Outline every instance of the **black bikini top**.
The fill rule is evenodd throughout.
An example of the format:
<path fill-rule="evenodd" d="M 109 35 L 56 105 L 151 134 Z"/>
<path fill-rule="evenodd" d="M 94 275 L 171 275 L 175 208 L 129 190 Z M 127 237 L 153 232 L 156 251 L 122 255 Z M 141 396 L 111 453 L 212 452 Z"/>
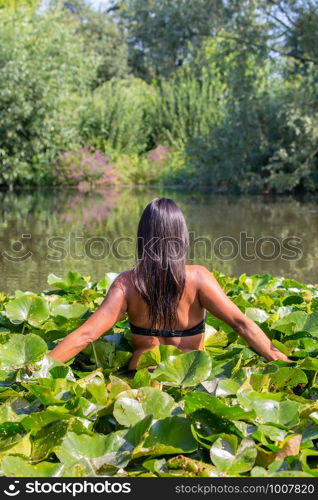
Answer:
<path fill-rule="evenodd" d="M 183 330 L 165 329 L 161 330 L 159 329 L 154 329 L 142 328 L 137 326 L 130 323 L 131 333 L 141 335 L 161 337 L 182 337 L 196 335 L 202 333 L 204 333 L 205 329 L 205 322 L 204 318 L 201 322 L 191 328 Z"/>

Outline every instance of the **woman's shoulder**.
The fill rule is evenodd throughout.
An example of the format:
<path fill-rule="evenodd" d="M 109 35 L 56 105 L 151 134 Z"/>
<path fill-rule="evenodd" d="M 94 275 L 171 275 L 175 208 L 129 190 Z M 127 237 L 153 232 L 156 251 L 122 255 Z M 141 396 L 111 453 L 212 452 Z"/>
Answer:
<path fill-rule="evenodd" d="M 199 284 L 201 284 L 203 279 L 204 280 L 209 279 L 214 274 L 205 267 L 206 266 L 198 265 L 187 265 L 186 268 L 186 273 L 188 278 L 195 281 Z"/>
<path fill-rule="evenodd" d="M 133 281 L 132 279 L 133 271 L 134 270 L 131 269 L 123 271 L 117 275 L 112 284 L 112 287 L 118 287 L 122 289 L 126 292 L 133 286 Z"/>

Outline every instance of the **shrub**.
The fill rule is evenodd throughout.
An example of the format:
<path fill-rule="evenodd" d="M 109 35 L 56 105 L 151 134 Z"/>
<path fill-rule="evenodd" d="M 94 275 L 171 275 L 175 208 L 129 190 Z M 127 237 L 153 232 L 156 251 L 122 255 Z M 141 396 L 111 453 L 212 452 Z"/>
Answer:
<path fill-rule="evenodd" d="M 158 180 L 158 169 L 154 165 L 150 165 L 147 156 L 143 155 L 139 155 L 136 153 L 132 153 L 130 154 L 120 154 L 116 159 L 116 164 L 121 180 L 125 184 L 155 184 Z"/>
<path fill-rule="evenodd" d="M 88 146 L 81 149 L 60 154 L 58 159 L 55 163 L 55 176 L 57 184 L 68 185 L 73 185 L 85 188 L 85 185 L 108 184 L 112 184 L 117 178 L 114 165 L 112 165 L 107 157 L 99 150 L 94 151 Z"/>
<path fill-rule="evenodd" d="M 213 69 L 208 71 L 202 70 L 198 76 L 192 72 L 191 68 L 184 68 L 172 78 L 158 83 L 158 97 L 156 102 L 157 106 L 155 111 L 154 122 L 154 133 L 156 140 L 166 142 L 178 148 L 183 148 L 187 143 L 190 138 L 200 136 L 207 136 L 215 126 L 222 118 L 224 111 L 224 103 L 225 99 L 224 94 L 225 88 L 223 83 L 217 70 L 213 73 Z"/>
<path fill-rule="evenodd" d="M 170 146 L 159 145 L 155 148 L 142 156 L 135 153 L 131 154 L 122 154 L 115 156 L 115 161 L 118 173 L 123 183 L 132 184 L 172 184 L 176 183 L 180 184 L 185 171 L 185 155 L 179 150 L 173 150 Z"/>
<path fill-rule="evenodd" d="M 134 78 L 125 80 L 114 79 L 97 88 L 93 93 L 83 104 L 79 112 L 80 133 L 85 142 L 104 151 L 109 148 L 121 153 L 142 153 L 151 147 L 152 135 L 152 102 L 155 97 L 155 93 L 153 88 L 140 80 Z"/>
<path fill-rule="evenodd" d="M 156 166 L 161 166 L 168 162 L 170 158 L 171 154 L 171 148 L 168 146 L 158 145 L 158 146 L 149 152 L 147 156 L 148 158 L 149 163 L 150 163 Z"/>

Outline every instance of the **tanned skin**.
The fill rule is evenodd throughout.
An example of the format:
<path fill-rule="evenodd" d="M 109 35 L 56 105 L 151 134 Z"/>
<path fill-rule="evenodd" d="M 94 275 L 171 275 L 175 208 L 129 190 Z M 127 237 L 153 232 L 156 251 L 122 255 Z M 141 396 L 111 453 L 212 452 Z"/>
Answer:
<path fill-rule="evenodd" d="M 245 316 L 240 310 L 227 296 L 211 272 L 202 266 L 195 265 L 186 267 L 186 280 L 185 289 L 177 310 L 178 323 L 170 328 L 181 330 L 190 328 L 199 323 L 205 316 L 206 310 L 216 317 L 231 326 L 241 337 L 245 339 L 252 349 L 269 361 L 280 360 L 291 362 L 291 360 L 276 348 L 262 330 L 250 319 Z M 129 319 L 134 325 L 144 328 L 150 328 L 150 321 L 146 304 L 134 286 L 132 280 L 132 271 L 128 270 L 120 274 L 112 284 L 104 300 L 100 306 L 84 324 L 72 332 L 51 351 L 49 355 L 54 359 L 61 362 L 67 362 L 109 330 L 127 313 Z M 176 346 L 184 352 L 195 350 L 202 350 L 204 345 L 204 333 L 185 337 L 154 337 L 139 335 L 132 335 L 133 355 L 129 364 L 129 369 L 136 369 L 139 357 L 144 352 L 162 344 Z"/>

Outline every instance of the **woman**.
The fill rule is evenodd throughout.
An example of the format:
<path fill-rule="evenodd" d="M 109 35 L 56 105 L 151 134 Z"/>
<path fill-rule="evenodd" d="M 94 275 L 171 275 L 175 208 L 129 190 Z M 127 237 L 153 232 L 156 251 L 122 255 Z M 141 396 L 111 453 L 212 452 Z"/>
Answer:
<path fill-rule="evenodd" d="M 137 243 L 138 257 L 135 268 L 121 273 L 113 282 L 102 304 L 84 324 L 66 337 L 50 354 L 53 359 L 63 362 L 68 361 L 110 329 L 127 313 L 130 321 L 132 335 L 133 353 L 129 366 L 130 371 L 136 370 L 138 359 L 142 353 L 161 344 L 176 346 L 184 352 L 203 349 L 204 341 L 204 326 L 206 310 L 229 325 L 248 342 L 251 348 L 269 361 L 276 360 L 291 361 L 275 347 L 269 339 L 257 325 L 243 314 L 240 310 L 226 295 L 212 274 L 201 265 L 186 266 L 186 257 L 188 245 L 188 232 L 184 216 L 180 209 L 170 198 L 156 198 L 150 202 L 145 209 L 139 222 Z"/>

